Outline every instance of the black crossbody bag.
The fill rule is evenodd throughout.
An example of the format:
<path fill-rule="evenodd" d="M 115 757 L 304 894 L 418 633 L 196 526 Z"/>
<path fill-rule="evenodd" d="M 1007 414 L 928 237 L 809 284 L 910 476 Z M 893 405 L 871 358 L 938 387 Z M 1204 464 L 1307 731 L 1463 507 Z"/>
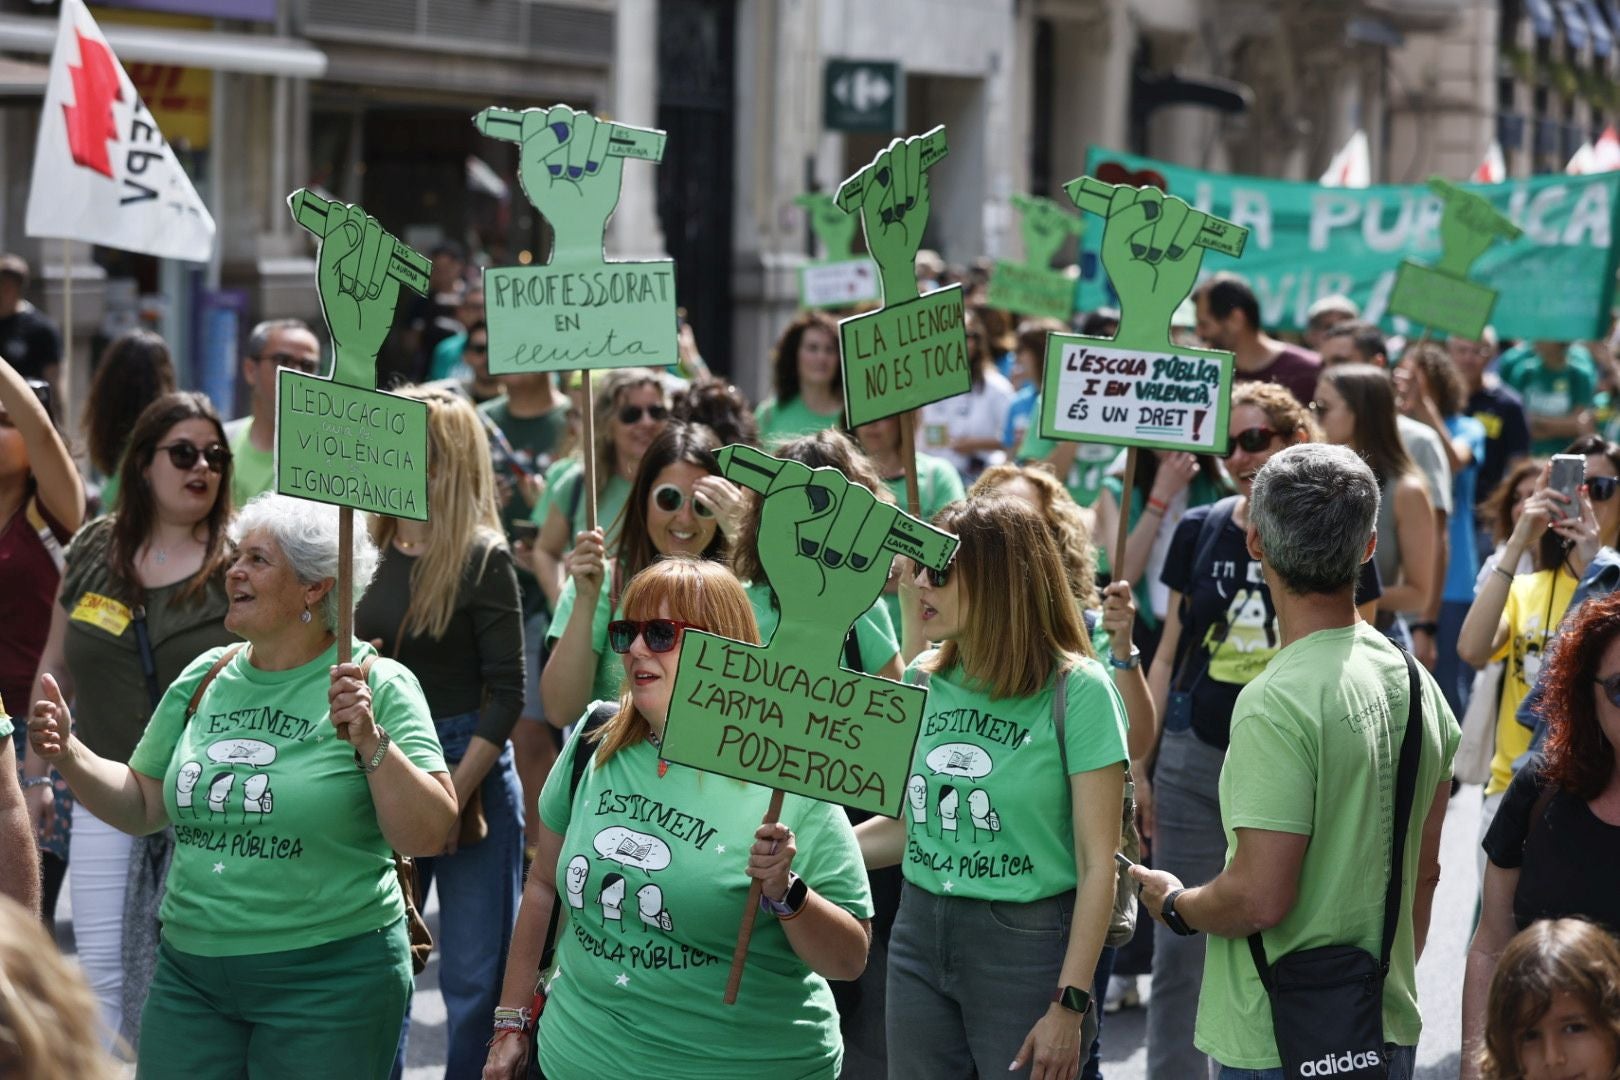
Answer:
<path fill-rule="evenodd" d="M 1383 1026 L 1383 989 L 1400 915 L 1404 850 L 1412 813 L 1420 757 L 1423 716 L 1420 676 L 1412 656 L 1403 651 L 1410 679 L 1408 719 L 1401 745 L 1395 795 L 1394 831 L 1379 958 L 1356 946 L 1336 945 L 1300 950 L 1267 962 L 1261 933 L 1248 936 L 1249 948 L 1270 1001 L 1275 1037 L 1286 1078 L 1332 1075 L 1337 1080 L 1386 1080 L 1389 1074 Z"/>

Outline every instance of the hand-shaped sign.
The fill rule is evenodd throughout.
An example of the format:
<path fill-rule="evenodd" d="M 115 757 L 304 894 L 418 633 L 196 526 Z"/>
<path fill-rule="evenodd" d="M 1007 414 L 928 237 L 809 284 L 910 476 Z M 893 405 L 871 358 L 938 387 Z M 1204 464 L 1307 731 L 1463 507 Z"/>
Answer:
<path fill-rule="evenodd" d="M 376 356 L 393 323 L 400 285 L 424 294 L 428 286 L 429 260 L 395 239 L 358 206 L 333 203 L 301 188 L 287 199 L 295 220 L 318 238 L 318 284 L 323 311 L 331 333 L 336 361 L 330 381 L 285 369 L 279 371 L 275 477 L 277 492 L 360 510 L 419 520 L 427 520 L 427 404 L 374 390 Z"/>
<path fill-rule="evenodd" d="M 902 554 L 936 570 L 945 568 L 954 554 L 957 539 L 899 511 L 831 468 L 815 469 L 770 457 L 747 446 L 732 446 L 719 451 L 726 477 L 762 495 L 758 552 L 780 607 L 780 622 L 771 640 L 760 647 L 690 630 L 686 634 L 662 749 L 667 760 L 876 813 L 898 816 L 921 718 L 924 690 L 843 668 L 844 639 L 855 620 L 875 603 L 885 584 L 893 554 Z"/>
<path fill-rule="evenodd" d="M 838 206 L 831 195 L 817 192 L 802 195 L 793 201 L 808 211 L 810 226 L 822 249 L 822 259 L 802 266 L 800 270 L 800 304 L 806 308 L 846 308 L 881 299 L 877 268 L 872 259 L 853 254 L 853 240 L 859 218 Z"/>
<path fill-rule="evenodd" d="M 1025 256 L 1023 264 L 999 259 L 992 270 L 988 299 L 990 306 L 1023 314 L 1052 317 L 1066 322 L 1073 313 L 1077 280 L 1065 272 L 1051 269 L 1051 262 L 1068 238 L 1081 234 L 1082 219 L 1048 199 L 1020 194 L 1012 197 L 1011 204 L 1019 213 Z"/>
<path fill-rule="evenodd" d="M 859 208 L 869 251 L 878 264 L 885 306 L 880 310 L 845 319 L 839 323 L 847 422 L 854 426 L 902 413 L 970 390 L 971 384 L 963 320 L 963 298 L 960 286 L 950 286 L 919 297 L 914 262 L 921 244 L 931 205 L 928 169 L 947 154 L 945 129 L 941 125 L 922 135 L 894 141 L 839 187 L 835 202 L 848 212 Z"/>
<path fill-rule="evenodd" d="M 1114 186 L 1086 177 L 1065 186 L 1080 209 L 1105 217 L 1100 259 L 1120 299 L 1120 326 L 1113 340 L 1062 334 L 1050 334 L 1041 402 L 1040 434 L 1046 438 L 1207 452 L 1225 452 L 1233 365 L 1231 354 L 1178 346 L 1169 336 L 1171 316 L 1194 287 L 1205 248 L 1240 256 L 1247 230 L 1199 211 L 1154 187 Z"/>
<path fill-rule="evenodd" d="M 1391 314 L 1403 316 L 1425 326 L 1472 339 L 1479 339 L 1491 315 L 1497 296 L 1496 290 L 1468 280 L 1468 273 L 1480 255 L 1495 239 L 1517 240 L 1522 231 L 1482 197 L 1435 176 L 1428 184 L 1444 205 L 1440 222 L 1441 257 L 1431 267 L 1410 259 L 1401 262 L 1387 308 Z"/>
<path fill-rule="evenodd" d="M 664 133 L 607 121 L 560 105 L 526 110 L 486 109 L 473 120 L 482 133 L 520 145 L 519 179 L 526 195 L 551 226 L 555 240 L 551 261 L 542 265 L 495 268 L 486 271 L 486 317 L 490 341 L 489 368 L 495 374 L 673 364 L 679 358 L 673 261 L 667 259 L 629 262 L 606 261 L 602 247 L 606 224 L 618 201 L 625 158 L 661 161 L 665 140 Z"/>

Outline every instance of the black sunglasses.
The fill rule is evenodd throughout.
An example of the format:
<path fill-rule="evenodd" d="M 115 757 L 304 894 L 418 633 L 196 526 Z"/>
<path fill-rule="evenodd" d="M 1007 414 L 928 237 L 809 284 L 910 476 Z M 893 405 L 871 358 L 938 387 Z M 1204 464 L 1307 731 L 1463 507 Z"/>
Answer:
<path fill-rule="evenodd" d="M 256 358 L 263 363 L 268 363 L 278 368 L 286 368 L 310 375 L 318 374 L 320 363 L 319 357 L 309 358 L 285 352 L 276 352 L 262 355 Z"/>
<path fill-rule="evenodd" d="M 468 342 L 464 347 L 466 351 L 482 355 L 488 352 L 488 343 L 472 343 Z"/>
<path fill-rule="evenodd" d="M 1605 695 L 1611 704 L 1620 707 L 1620 672 L 1606 677 L 1595 677 L 1594 682 L 1601 686 Z"/>
<path fill-rule="evenodd" d="M 622 654 L 628 653 L 638 636 L 644 641 L 648 650 L 654 653 L 667 653 L 675 647 L 684 629 L 702 629 L 689 623 L 665 619 L 646 620 L 614 620 L 608 624 L 608 639 L 610 647 L 615 653 Z"/>
<path fill-rule="evenodd" d="M 620 422 L 626 425 L 631 425 L 640 422 L 644 414 L 654 421 L 663 421 L 668 415 L 668 409 L 662 405 L 655 405 L 644 407 L 637 405 L 627 405 L 620 408 L 618 415 Z"/>
<path fill-rule="evenodd" d="M 232 459 L 231 451 L 222 444 L 214 443 L 201 450 L 190 441 L 181 440 L 172 443 L 155 447 L 154 454 L 159 451 L 166 451 L 173 466 L 178 470 L 187 471 L 195 466 L 200 457 L 211 471 L 221 474 Z"/>
<path fill-rule="evenodd" d="M 928 579 L 933 588 L 943 588 L 948 582 L 955 567 L 955 560 L 953 557 L 944 569 L 936 569 L 932 567 L 924 567 Z"/>
<path fill-rule="evenodd" d="M 1620 478 L 1601 476 L 1586 477 L 1585 484 L 1589 498 L 1595 503 L 1604 502 L 1613 497 L 1620 486 Z"/>
<path fill-rule="evenodd" d="M 680 511 L 689 497 L 675 484 L 662 484 L 652 491 L 653 504 L 661 511 L 674 514 Z M 693 495 L 691 501 L 695 515 L 701 518 L 708 519 L 715 517 L 713 509 Z"/>
<path fill-rule="evenodd" d="M 1239 448 L 1249 453 L 1258 453 L 1268 448 L 1281 433 L 1268 427 L 1252 427 L 1236 433 L 1232 436 L 1233 446 L 1229 448 L 1226 456 L 1230 457 Z"/>

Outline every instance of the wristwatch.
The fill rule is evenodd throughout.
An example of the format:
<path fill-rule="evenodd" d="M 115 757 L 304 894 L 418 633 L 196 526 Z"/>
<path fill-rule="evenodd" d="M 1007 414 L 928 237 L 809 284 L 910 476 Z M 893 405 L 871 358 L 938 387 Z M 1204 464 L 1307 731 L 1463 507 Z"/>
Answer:
<path fill-rule="evenodd" d="M 357 749 L 355 752 L 356 765 L 369 775 L 377 770 L 386 756 L 391 740 L 389 734 L 380 726 L 376 728 L 379 736 L 378 744 L 374 753 L 369 762 L 362 759 Z"/>
<path fill-rule="evenodd" d="M 1169 892 L 1164 899 L 1161 910 L 1162 917 L 1164 924 L 1176 934 L 1180 936 L 1194 936 L 1198 931 L 1190 926 L 1174 909 L 1174 901 L 1185 889 L 1177 888 Z"/>
<path fill-rule="evenodd" d="M 1091 996 L 1088 991 L 1071 986 L 1060 986 L 1054 994 L 1053 1001 L 1066 1009 L 1083 1016 L 1087 1013 L 1091 1002 Z"/>
<path fill-rule="evenodd" d="M 788 888 L 781 901 L 773 900 L 761 892 L 760 907 L 762 911 L 775 915 L 781 920 L 792 919 L 800 914 L 806 902 L 809 889 L 807 884 L 795 873 L 789 871 L 788 877 L 789 883 Z"/>
<path fill-rule="evenodd" d="M 1118 659 L 1110 650 L 1107 658 L 1110 666 L 1115 669 L 1122 670 L 1132 670 L 1140 667 L 1142 660 L 1140 648 L 1133 643 L 1128 657 L 1123 660 Z"/>

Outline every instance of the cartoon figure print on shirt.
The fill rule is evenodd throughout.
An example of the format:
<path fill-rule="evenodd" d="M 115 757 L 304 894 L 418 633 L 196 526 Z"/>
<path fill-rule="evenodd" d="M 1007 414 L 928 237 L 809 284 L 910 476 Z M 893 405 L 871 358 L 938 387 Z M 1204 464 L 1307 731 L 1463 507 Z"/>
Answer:
<path fill-rule="evenodd" d="M 195 790 L 202 774 L 202 767 L 199 762 L 191 761 L 183 765 L 176 775 L 176 804 L 178 811 L 194 818 L 198 816 L 195 804 Z"/>
<path fill-rule="evenodd" d="M 986 839 L 993 840 L 1001 828 L 999 816 L 991 807 L 989 795 L 985 790 L 976 788 L 969 793 L 967 800 L 974 841 L 980 840 L 980 832 L 984 833 Z"/>
<path fill-rule="evenodd" d="M 907 788 L 908 813 L 912 824 L 927 826 L 927 781 L 921 774 L 914 774 L 908 779 Z"/>
<path fill-rule="evenodd" d="M 612 923 L 622 927 L 622 908 L 626 889 L 624 876 L 618 873 L 609 873 L 604 879 L 597 899 L 601 906 L 604 925 Z"/>
<path fill-rule="evenodd" d="M 582 854 L 574 856 L 569 862 L 566 870 L 565 881 L 567 900 L 570 907 L 576 910 L 582 910 L 584 905 L 584 890 L 590 873 L 589 860 Z"/>
<path fill-rule="evenodd" d="M 256 739 L 233 738 L 214 742 L 204 752 L 210 761 L 227 767 L 228 771 L 217 772 L 209 781 L 206 794 L 209 819 L 228 819 L 232 794 L 240 780 L 242 823 L 263 824 L 274 808 L 269 774 L 261 770 L 275 761 L 278 752 L 274 746 Z M 177 810 L 196 818 L 196 791 L 204 766 L 193 760 L 182 766 L 174 778 Z M 245 777 L 238 774 L 236 766 L 245 766 L 249 771 Z"/>
<path fill-rule="evenodd" d="M 618 864 L 619 870 L 605 876 L 597 896 L 602 909 L 604 927 L 623 929 L 623 907 L 627 893 L 632 891 L 643 930 L 659 929 L 667 932 L 673 929 L 674 921 L 665 906 L 661 887 L 649 881 L 639 884 L 625 876 L 637 871 L 648 876 L 668 868 L 672 857 L 669 845 L 659 837 L 622 826 L 612 826 L 601 830 L 593 837 L 592 846 L 598 859 Z M 570 860 L 568 871 L 568 887 L 571 905 L 582 906 L 574 901 L 575 875 L 579 875 L 579 889 L 582 895 L 590 861 L 581 853 Z"/>
<path fill-rule="evenodd" d="M 994 769 L 994 761 L 988 751 L 974 744 L 955 742 L 934 747 L 926 756 L 925 763 L 930 773 L 948 778 L 949 782 L 942 785 L 937 795 L 938 833 L 932 831 L 924 815 L 913 814 L 913 823 L 923 823 L 929 834 L 957 841 L 966 831 L 972 840 L 987 839 L 1000 830 L 999 819 L 991 809 L 988 793 L 974 787 L 961 786 L 958 781 L 967 781 L 970 786 L 986 776 Z M 912 782 L 921 784 L 922 799 L 926 807 L 926 780 L 920 774 L 912 776 Z M 962 804 L 965 798 L 970 825 L 967 830 L 962 827 Z M 908 783 L 908 798 L 912 795 Z"/>
<path fill-rule="evenodd" d="M 663 893 L 658 885 L 650 883 L 641 887 L 636 894 L 639 913 L 644 931 L 655 927 L 667 932 L 673 930 L 673 919 L 664 906 Z"/>
<path fill-rule="evenodd" d="M 1247 565 L 1245 584 L 1233 586 L 1223 622 L 1212 623 L 1202 642 L 1208 656 L 1208 677 L 1215 681 L 1235 685 L 1247 685 L 1261 672 L 1280 646 L 1280 632 L 1270 604 L 1259 561 L 1250 560 Z M 1217 592 L 1225 599 L 1229 580 L 1235 578 L 1236 565 L 1230 560 L 1216 560 L 1213 570 L 1218 580 Z"/>

